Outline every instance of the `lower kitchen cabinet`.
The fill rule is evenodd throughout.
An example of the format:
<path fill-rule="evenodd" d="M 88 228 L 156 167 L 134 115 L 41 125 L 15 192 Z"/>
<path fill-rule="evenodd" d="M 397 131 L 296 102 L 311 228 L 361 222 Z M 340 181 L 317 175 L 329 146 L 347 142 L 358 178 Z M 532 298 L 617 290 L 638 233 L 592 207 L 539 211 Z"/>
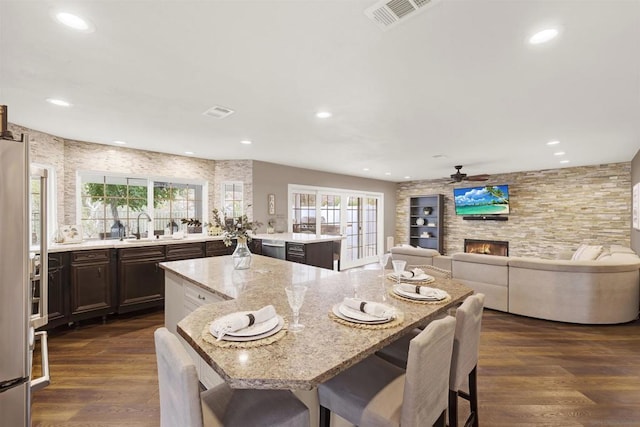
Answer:
<path fill-rule="evenodd" d="M 325 241 L 323 242 L 306 243 L 292 242 L 287 242 L 286 247 L 286 260 L 290 261 L 328 269 L 334 269 L 334 241 Z"/>
<path fill-rule="evenodd" d="M 70 253 L 69 283 L 70 295 L 70 320 L 75 321 L 100 316 L 104 316 L 115 311 L 115 249 L 100 249 L 98 250 L 76 251 Z"/>
<path fill-rule="evenodd" d="M 48 323 L 47 325 L 50 329 L 59 325 L 68 323 L 70 319 L 69 306 L 69 301 L 67 289 L 67 268 L 68 253 L 56 253 L 48 255 Z"/>
<path fill-rule="evenodd" d="M 228 246 L 225 245 L 223 240 L 215 240 L 211 241 L 207 241 L 205 248 L 205 256 L 208 257 L 216 256 L 231 255 L 235 247 L 234 245 Z"/>
<path fill-rule="evenodd" d="M 118 249 L 118 314 L 147 308 L 164 306 L 164 272 L 158 264 L 165 261 L 165 246 L 148 246 L 144 247 Z"/>

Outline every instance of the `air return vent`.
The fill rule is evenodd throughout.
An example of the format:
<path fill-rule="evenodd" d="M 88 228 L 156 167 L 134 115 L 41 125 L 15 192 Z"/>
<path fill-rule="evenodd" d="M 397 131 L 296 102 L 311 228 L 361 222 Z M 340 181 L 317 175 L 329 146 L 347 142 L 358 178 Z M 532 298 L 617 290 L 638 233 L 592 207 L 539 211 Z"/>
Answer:
<path fill-rule="evenodd" d="M 219 106 L 213 106 L 204 112 L 203 115 L 220 119 L 224 118 L 234 113 L 234 110 L 232 110 L 228 108 Z"/>
<path fill-rule="evenodd" d="M 377 24 L 381 29 L 386 30 L 393 27 L 411 17 L 417 15 L 421 12 L 427 9 L 428 6 L 438 2 L 439 0 L 382 0 L 365 10 L 365 15 Z"/>

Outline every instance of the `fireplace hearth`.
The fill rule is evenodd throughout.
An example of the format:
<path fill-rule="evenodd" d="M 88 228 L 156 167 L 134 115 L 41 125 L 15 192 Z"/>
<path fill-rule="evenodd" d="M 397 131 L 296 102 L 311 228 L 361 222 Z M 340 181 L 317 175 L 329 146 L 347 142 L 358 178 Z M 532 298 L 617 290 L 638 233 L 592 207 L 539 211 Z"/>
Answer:
<path fill-rule="evenodd" d="M 504 256 L 508 256 L 509 244 L 507 241 L 486 240 L 468 239 L 464 239 L 464 252 L 469 253 L 477 253 L 482 254 Z"/>

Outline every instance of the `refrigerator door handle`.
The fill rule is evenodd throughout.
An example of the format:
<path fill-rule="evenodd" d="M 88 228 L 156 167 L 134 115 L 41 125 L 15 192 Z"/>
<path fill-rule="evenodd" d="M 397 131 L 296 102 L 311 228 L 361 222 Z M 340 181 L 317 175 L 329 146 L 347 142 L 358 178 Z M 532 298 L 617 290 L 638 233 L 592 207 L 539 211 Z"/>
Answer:
<path fill-rule="evenodd" d="M 50 384 L 49 364 L 48 357 L 48 351 L 47 332 L 45 331 L 35 332 L 36 341 L 39 337 L 40 341 L 41 358 L 42 370 L 42 376 L 38 378 L 31 380 L 31 392 L 36 391 L 42 389 Z"/>

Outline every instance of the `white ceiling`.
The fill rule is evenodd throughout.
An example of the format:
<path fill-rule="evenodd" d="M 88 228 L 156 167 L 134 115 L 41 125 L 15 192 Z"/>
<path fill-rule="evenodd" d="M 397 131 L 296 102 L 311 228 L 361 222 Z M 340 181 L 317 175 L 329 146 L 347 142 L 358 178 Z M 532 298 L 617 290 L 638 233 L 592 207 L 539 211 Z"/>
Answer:
<path fill-rule="evenodd" d="M 385 33 L 363 14 L 375 1 L 338 0 L 258 1 L 14 1 L 0 0 L 0 103 L 8 105 L 10 122 L 70 139 L 109 144 L 122 139 L 131 147 L 183 155 L 187 149 L 199 157 L 215 159 L 251 159 L 392 181 L 447 177 L 459 163 L 468 174 L 497 173 L 630 161 L 640 147 L 640 1 L 443 0 Z M 52 11 L 72 11 L 94 22 L 95 33 L 77 33 L 53 21 Z M 546 45 L 531 46 L 526 41 L 534 31 L 554 24 L 562 29 L 559 37 Z M 216 104 L 236 111 L 223 120 L 203 116 L 203 112 Z M 45 98 L 62 98 L 74 104 L 69 109 L 46 104 Z M 313 115 L 322 108 L 333 112 L 333 118 L 322 120 Z M 562 150 L 570 163 L 561 166 L 554 152 Z M 544 143 L 556 139 L 562 142 L 552 149 Z M 241 139 L 252 139 L 253 145 L 240 145 Z"/>

